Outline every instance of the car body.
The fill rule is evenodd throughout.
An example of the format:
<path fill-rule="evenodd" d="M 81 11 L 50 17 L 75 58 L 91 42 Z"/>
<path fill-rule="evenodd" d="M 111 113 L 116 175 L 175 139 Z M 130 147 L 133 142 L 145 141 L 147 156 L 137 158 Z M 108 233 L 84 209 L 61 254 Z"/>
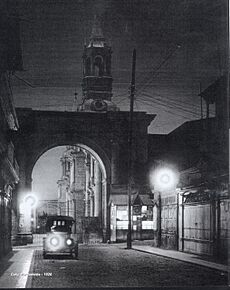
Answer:
<path fill-rule="evenodd" d="M 49 255 L 53 255 L 62 254 L 69 255 L 76 259 L 78 258 L 78 241 L 73 238 L 71 228 L 75 221 L 72 217 L 66 216 L 57 215 L 53 216 L 47 216 L 46 229 L 47 233 L 45 238 L 43 238 L 43 256 L 45 259 Z"/>

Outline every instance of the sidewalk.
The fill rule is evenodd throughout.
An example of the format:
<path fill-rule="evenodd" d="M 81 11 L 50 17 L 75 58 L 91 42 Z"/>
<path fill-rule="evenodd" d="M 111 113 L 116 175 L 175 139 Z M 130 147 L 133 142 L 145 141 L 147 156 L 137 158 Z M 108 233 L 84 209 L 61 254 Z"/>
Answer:
<path fill-rule="evenodd" d="M 204 259 L 198 255 L 181 252 L 173 250 L 168 250 L 155 247 L 148 245 L 137 243 L 134 242 L 132 247 L 134 251 L 135 250 L 147 253 L 161 256 L 165 257 L 179 260 L 185 262 L 196 264 L 202 266 L 208 267 L 214 269 L 219 270 L 223 272 L 228 272 L 229 270 L 229 266 L 227 265 L 217 263 L 209 261 Z"/>
<path fill-rule="evenodd" d="M 0 260 L 0 288 L 25 288 L 29 274 L 30 267 L 33 255 L 34 250 L 31 246 L 31 248 L 21 247 L 15 247 L 11 253 L 10 253 Z"/>

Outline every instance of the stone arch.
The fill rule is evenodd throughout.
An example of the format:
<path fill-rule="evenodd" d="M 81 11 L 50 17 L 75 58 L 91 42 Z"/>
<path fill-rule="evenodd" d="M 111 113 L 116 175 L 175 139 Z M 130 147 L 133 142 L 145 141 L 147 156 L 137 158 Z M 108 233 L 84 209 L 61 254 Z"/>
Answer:
<path fill-rule="evenodd" d="M 55 133 L 48 136 L 45 133 L 42 138 L 36 134 L 33 134 L 33 137 L 29 136 L 24 140 L 23 145 L 26 149 L 26 165 L 24 168 L 25 179 L 25 183 L 20 189 L 21 193 L 21 188 L 24 192 L 26 191 L 22 189 L 31 190 L 32 180 L 32 173 L 34 166 L 39 158 L 48 150 L 59 146 L 72 145 L 78 145 L 84 148 L 90 152 L 98 160 L 103 173 L 104 177 L 102 184 L 102 197 L 103 201 L 102 210 L 102 214 L 101 219 L 103 231 L 103 241 L 107 240 L 109 236 L 109 221 L 108 202 L 110 193 L 111 173 L 111 168 L 110 161 L 108 155 L 101 146 L 94 141 L 92 139 L 74 134 L 59 133 Z"/>
<path fill-rule="evenodd" d="M 28 164 L 28 170 L 27 175 L 31 176 L 33 168 L 38 159 L 47 151 L 58 146 L 73 145 L 79 144 L 79 146 L 83 147 L 89 151 L 91 153 L 98 159 L 100 164 L 101 164 L 103 172 L 104 172 L 108 183 L 110 183 L 111 177 L 111 168 L 110 161 L 105 151 L 95 142 L 88 138 L 77 135 L 76 134 L 73 138 L 69 138 L 62 134 L 55 134 L 55 139 L 49 140 L 45 142 L 47 143 L 38 144 L 35 149 L 30 156 L 31 158 L 30 164 Z M 32 147 L 28 144 L 29 146 L 27 147 Z"/>

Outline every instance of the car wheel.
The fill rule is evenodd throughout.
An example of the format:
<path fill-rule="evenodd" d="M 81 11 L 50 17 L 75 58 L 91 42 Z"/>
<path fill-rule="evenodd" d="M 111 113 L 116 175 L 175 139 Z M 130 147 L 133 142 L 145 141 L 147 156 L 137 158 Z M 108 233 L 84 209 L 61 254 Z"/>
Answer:
<path fill-rule="evenodd" d="M 74 258 L 77 259 L 78 259 L 78 247 L 75 247 L 74 252 Z"/>
<path fill-rule="evenodd" d="M 74 259 L 78 260 L 78 253 L 74 252 Z"/>

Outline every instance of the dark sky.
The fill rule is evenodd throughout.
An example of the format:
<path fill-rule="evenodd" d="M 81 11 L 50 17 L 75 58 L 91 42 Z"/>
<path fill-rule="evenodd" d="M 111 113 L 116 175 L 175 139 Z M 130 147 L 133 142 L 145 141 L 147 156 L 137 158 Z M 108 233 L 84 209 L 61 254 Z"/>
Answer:
<path fill-rule="evenodd" d="M 58 187 L 57 182 L 62 176 L 62 171 L 60 159 L 63 153 L 67 148 L 64 146 L 60 146 L 51 149 L 45 152 L 38 160 L 35 165 L 33 169 L 32 176 L 32 192 L 36 195 L 38 200 L 51 199 L 57 199 L 58 195 Z"/>
<path fill-rule="evenodd" d="M 105 36 L 112 48 L 113 101 L 119 105 L 122 110 L 128 109 L 128 95 L 131 76 L 131 63 L 132 51 L 135 46 L 137 52 L 136 95 L 135 110 L 144 110 L 150 113 L 156 113 L 157 117 L 151 125 L 150 132 L 157 133 L 168 133 L 187 120 L 195 119 L 200 117 L 199 98 L 199 81 L 204 89 L 225 72 L 227 44 L 227 0 L 219 0 L 105 0 L 20 0 L 16 7 L 22 19 L 21 26 L 21 32 L 24 68 L 25 72 L 18 72 L 17 75 L 32 84 L 34 88 L 28 86 L 14 78 L 13 92 L 16 105 L 43 109 L 58 110 L 75 110 L 74 92 L 77 91 L 79 100 L 81 96 L 82 64 L 83 45 L 90 35 L 94 14 L 100 17 L 103 31 Z M 180 48 L 176 49 L 179 43 Z"/>

